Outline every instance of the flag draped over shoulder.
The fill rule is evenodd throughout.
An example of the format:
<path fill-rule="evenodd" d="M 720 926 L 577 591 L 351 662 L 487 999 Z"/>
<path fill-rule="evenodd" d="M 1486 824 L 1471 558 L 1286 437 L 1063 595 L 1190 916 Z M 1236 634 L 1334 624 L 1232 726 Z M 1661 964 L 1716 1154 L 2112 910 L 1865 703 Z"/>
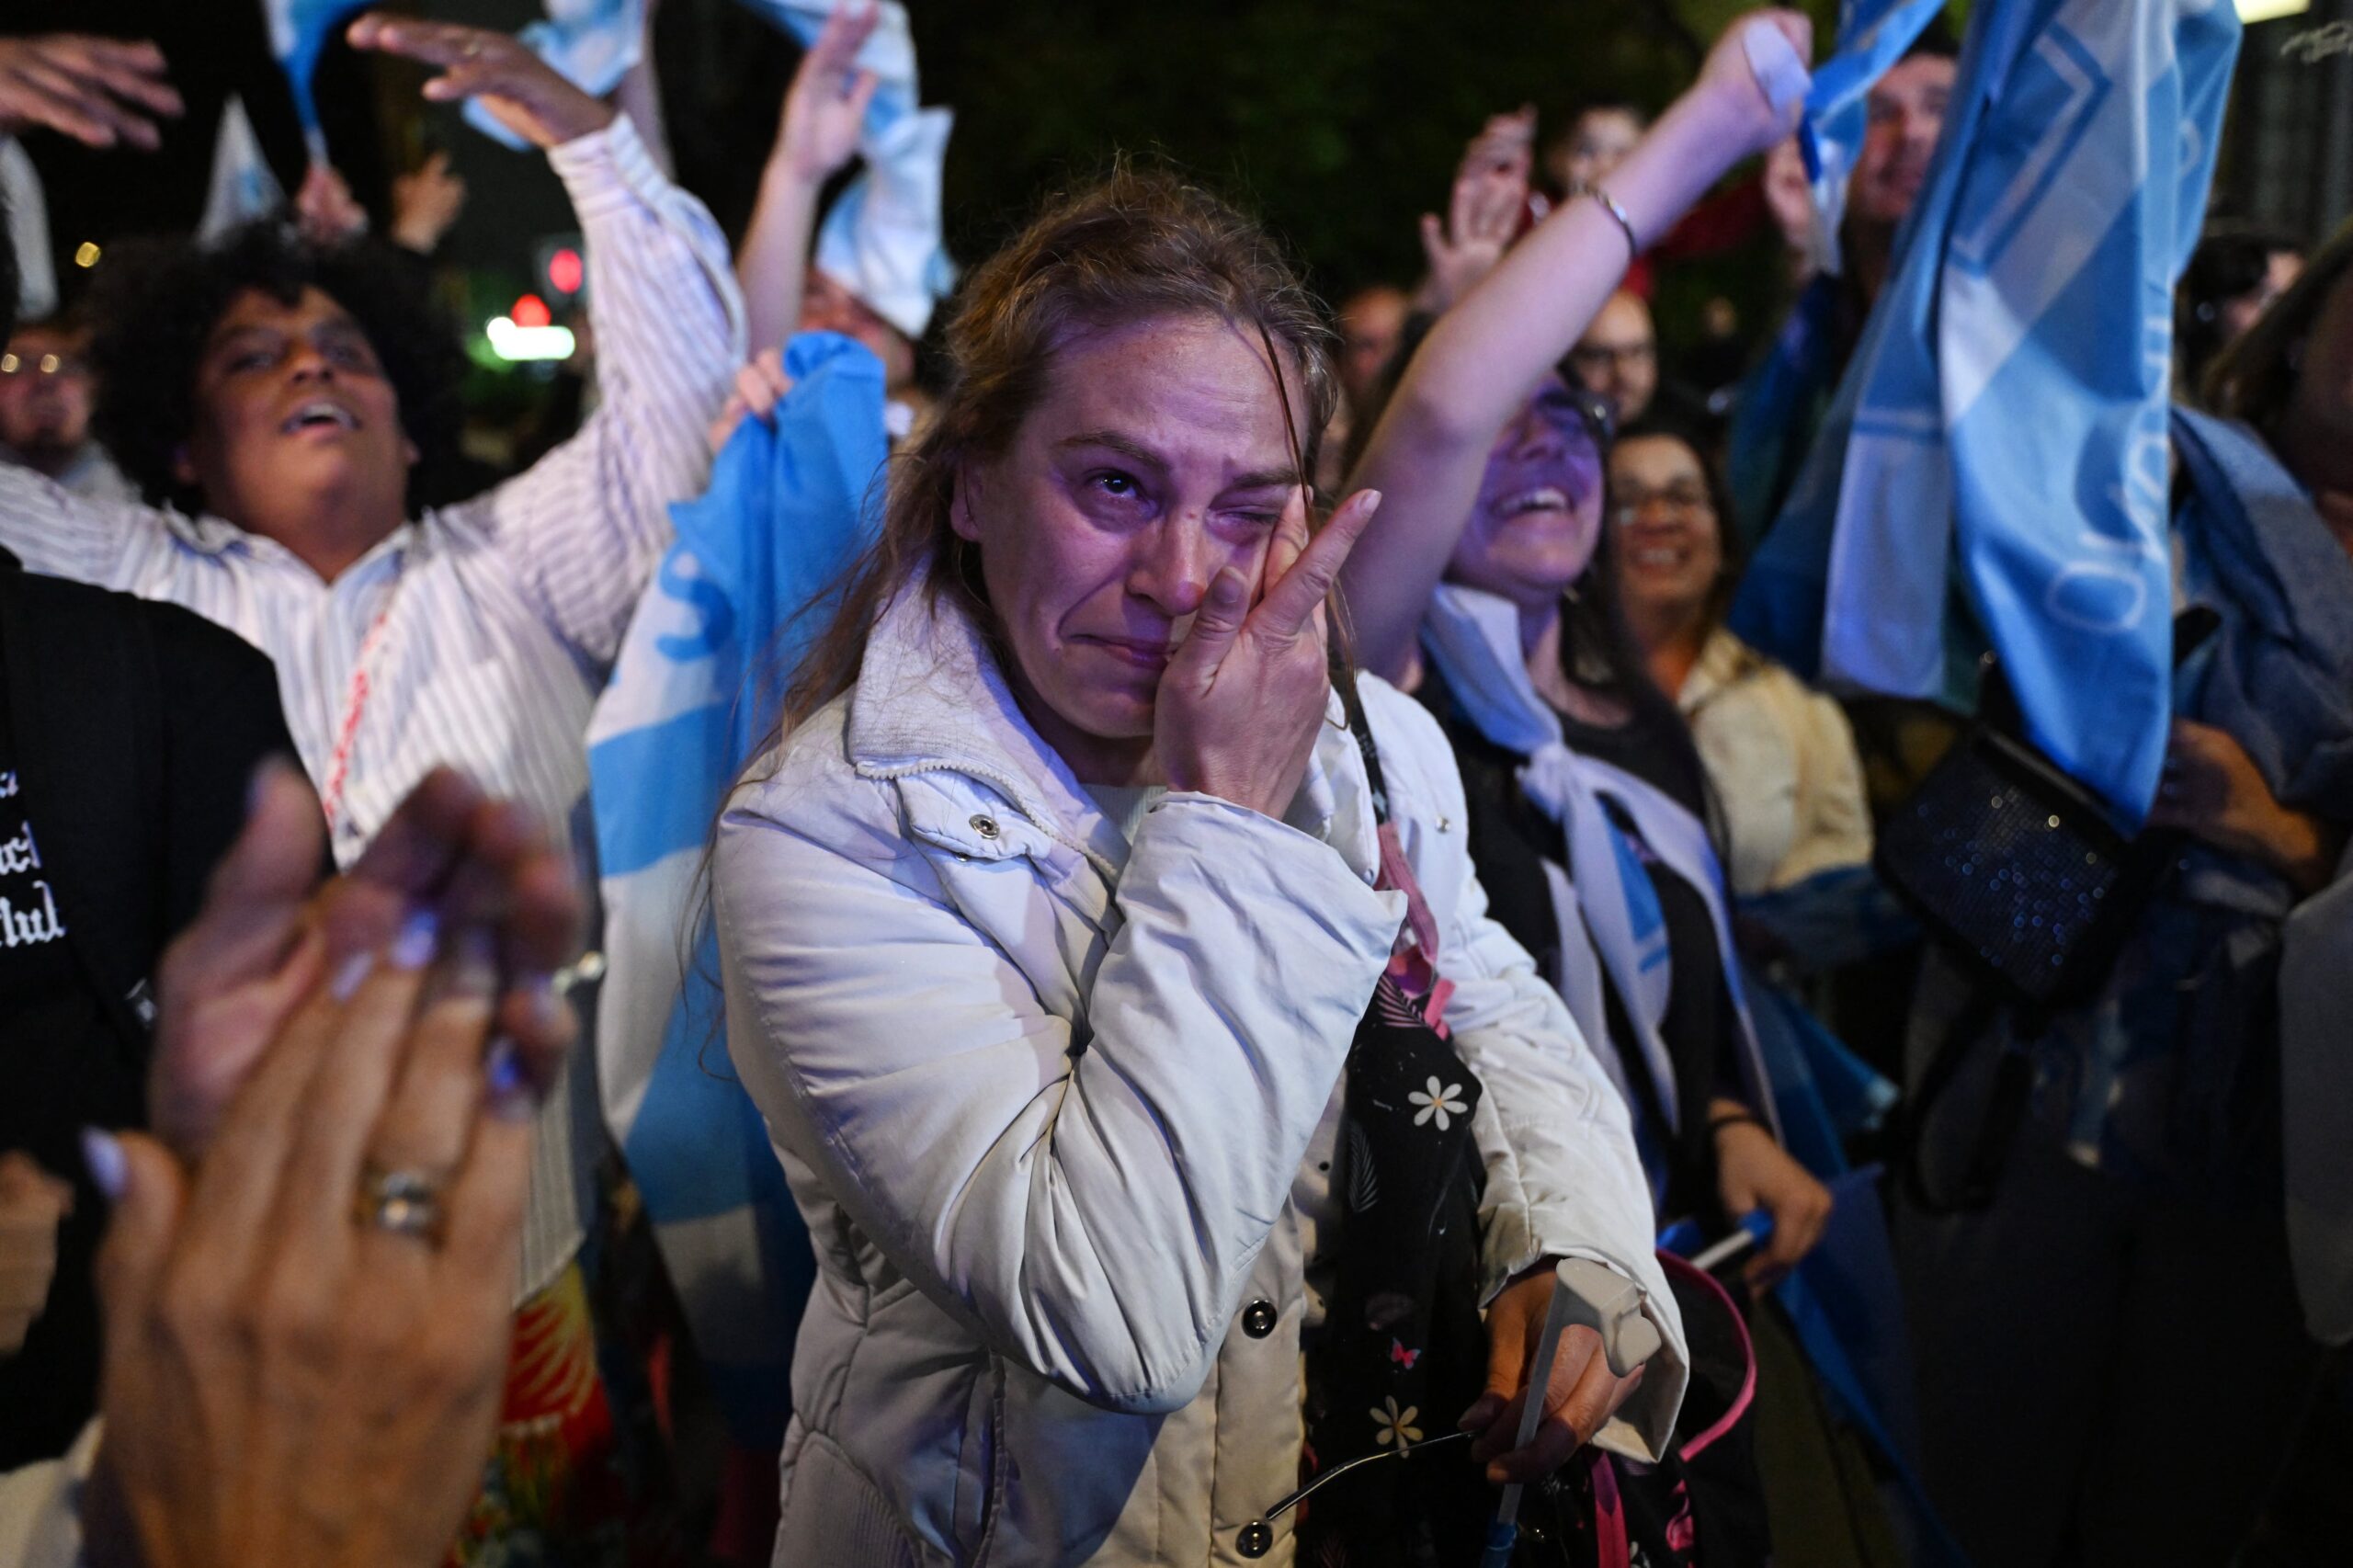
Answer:
<path fill-rule="evenodd" d="M 2171 605 L 2166 515 L 2172 289 L 2200 229 L 2239 28 L 2229 0 L 2014 0 L 1975 8 L 1933 171 L 1897 242 L 1895 264 L 1789 502 L 1757 549 L 1732 617 L 1736 631 L 1805 675 L 1845 688 L 1965 701 L 1977 635 L 2000 656 L 2035 744 L 2136 823 L 2152 801 L 2165 744 L 2170 699 Z"/>
<path fill-rule="evenodd" d="M 807 334 L 789 344 L 784 364 L 794 383 L 769 424 L 747 417 L 718 458 L 707 494 L 672 508 L 677 536 L 633 620 L 589 729 L 588 760 L 600 866 L 608 971 L 597 1011 L 597 1062 L 608 1122 L 640 1192 L 722 1408 L 738 1442 L 772 1449 L 782 1436 L 792 1341 L 813 1270 L 807 1241 L 760 1118 L 731 1070 L 722 1027 L 715 940 L 705 915 L 705 851 L 722 799 L 773 722 L 756 698 L 826 624 L 831 591 L 873 534 L 884 457 L 883 369 L 870 351 L 835 334 Z"/>

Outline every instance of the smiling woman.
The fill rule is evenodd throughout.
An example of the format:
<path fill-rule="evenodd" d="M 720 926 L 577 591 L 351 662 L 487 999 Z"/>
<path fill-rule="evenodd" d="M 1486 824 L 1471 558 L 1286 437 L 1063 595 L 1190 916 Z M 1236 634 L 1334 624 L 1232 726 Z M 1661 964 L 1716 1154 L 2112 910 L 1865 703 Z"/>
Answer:
<path fill-rule="evenodd" d="M 338 392 L 323 395 L 356 419 L 366 417 L 360 401 L 378 403 L 371 437 L 391 439 L 381 472 L 400 486 L 392 498 L 397 515 L 451 501 L 462 414 L 459 392 L 465 363 L 458 338 L 430 292 L 428 274 L 412 260 L 378 246 L 320 247 L 276 225 L 247 227 L 218 249 L 170 244 L 110 252 L 94 319 L 106 324 L 92 347 L 105 392 L 94 417 L 98 434 L 147 498 L 194 513 L 203 508 L 209 483 L 217 478 L 259 504 L 268 495 L 276 456 L 264 453 L 240 480 L 224 437 L 238 420 L 269 418 L 269 409 L 232 404 L 234 391 L 267 357 L 275 364 L 302 343 L 335 369 Z M 224 501 L 213 505 L 223 516 L 239 517 Z"/>

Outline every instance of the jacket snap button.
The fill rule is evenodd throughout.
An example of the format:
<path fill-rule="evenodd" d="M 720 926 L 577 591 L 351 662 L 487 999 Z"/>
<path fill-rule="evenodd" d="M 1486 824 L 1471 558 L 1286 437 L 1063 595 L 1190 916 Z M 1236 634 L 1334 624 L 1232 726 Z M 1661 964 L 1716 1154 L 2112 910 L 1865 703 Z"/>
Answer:
<path fill-rule="evenodd" d="M 1265 1556 L 1272 1546 L 1272 1529 L 1265 1520 L 1250 1522 L 1237 1535 L 1236 1547 L 1239 1554 L 1246 1559 L 1255 1560 Z"/>
<path fill-rule="evenodd" d="M 993 840 L 998 837 L 1001 830 L 994 819 L 985 815 L 974 815 L 970 820 L 969 825 L 983 839 Z"/>
<path fill-rule="evenodd" d="M 1242 1316 L 1242 1325 L 1246 1335 L 1255 1339 L 1263 1339 L 1272 1333 L 1278 1322 L 1277 1310 L 1271 1301 L 1261 1299 L 1253 1301 L 1245 1309 Z"/>

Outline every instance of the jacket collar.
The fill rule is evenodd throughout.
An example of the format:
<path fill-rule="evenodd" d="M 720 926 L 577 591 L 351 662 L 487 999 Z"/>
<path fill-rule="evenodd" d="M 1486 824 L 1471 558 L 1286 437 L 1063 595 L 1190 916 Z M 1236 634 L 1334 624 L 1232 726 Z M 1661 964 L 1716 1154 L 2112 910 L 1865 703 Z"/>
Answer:
<path fill-rule="evenodd" d="M 1720 625 L 1711 631 L 1677 697 L 1677 706 L 1688 718 L 1720 693 L 1766 668 L 1766 660 L 1729 630 Z"/>
<path fill-rule="evenodd" d="M 985 784 L 1038 830 L 1081 853 L 1114 881 L 1128 854 L 1128 843 L 1057 753 L 1043 741 L 1018 709 L 995 655 L 970 618 L 944 596 L 935 602 L 923 579 L 915 577 L 895 595 L 874 626 L 848 705 L 845 739 L 849 762 L 863 778 L 894 779 L 934 771 L 959 774 Z M 1301 790 L 1284 821 L 1338 849 L 1352 868 L 1370 880 L 1379 869 L 1378 840 L 1363 765 L 1336 693 Z M 1002 835 L 983 848 L 1017 851 L 1018 844 Z"/>

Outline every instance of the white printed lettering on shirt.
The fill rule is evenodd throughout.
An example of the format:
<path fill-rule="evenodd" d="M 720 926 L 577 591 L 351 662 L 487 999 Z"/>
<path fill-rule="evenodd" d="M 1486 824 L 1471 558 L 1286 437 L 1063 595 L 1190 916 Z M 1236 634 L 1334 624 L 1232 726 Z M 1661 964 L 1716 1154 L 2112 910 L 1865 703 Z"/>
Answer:
<path fill-rule="evenodd" d="M 41 869 L 41 863 L 28 822 L 16 837 L 0 842 L 0 874 L 17 874 Z"/>
<path fill-rule="evenodd" d="M 58 914 L 50 884 L 38 879 L 31 884 L 40 896 L 41 907 L 38 910 L 20 908 L 6 896 L 0 896 L 0 942 L 10 948 L 47 943 L 63 938 L 66 931 Z"/>
<path fill-rule="evenodd" d="M 17 775 L 15 770 L 0 771 L 0 799 L 7 799 L 15 796 L 18 793 Z"/>

